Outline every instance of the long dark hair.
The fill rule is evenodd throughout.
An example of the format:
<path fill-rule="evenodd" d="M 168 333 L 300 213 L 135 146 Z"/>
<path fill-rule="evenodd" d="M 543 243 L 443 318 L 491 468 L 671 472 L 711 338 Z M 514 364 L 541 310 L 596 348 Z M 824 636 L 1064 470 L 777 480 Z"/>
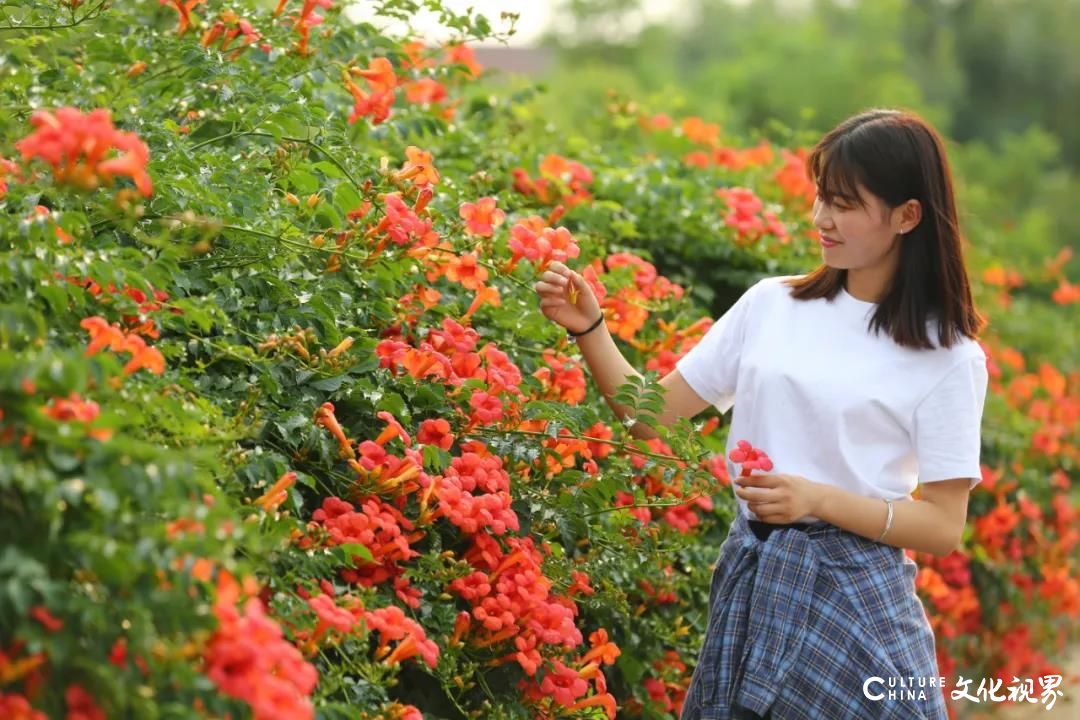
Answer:
<path fill-rule="evenodd" d="M 888 109 L 872 109 L 849 118 L 827 133 L 812 149 L 807 159 L 807 170 L 822 200 L 829 203 L 835 198 L 860 204 L 857 182 L 882 200 L 890 210 L 910 199 L 917 199 L 923 207 L 920 223 L 901 240 L 899 264 L 891 284 L 868 326 L 875 332 L 884 329 L 900 346 L 934 349 L 926 330 L 931 314 L 937 317 L 940 344 L 948 348 L 963 335 L 975 339 L 988 323 L 975 307 L 964 262 L 952 177 L 941 137 L 929 124 L 912 111 Z M 845 284 L 848 271 L 823 264 L 805 276 L 787 281 L 794 299 L 834 298 Z"/>

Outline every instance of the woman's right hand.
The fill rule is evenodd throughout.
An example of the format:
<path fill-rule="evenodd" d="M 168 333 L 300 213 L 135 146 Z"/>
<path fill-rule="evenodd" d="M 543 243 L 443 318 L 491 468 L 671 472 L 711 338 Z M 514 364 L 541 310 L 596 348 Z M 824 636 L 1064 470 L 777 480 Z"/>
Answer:
<path fill-rule="evenodd" d="M 540 297 L 540 309 L 547 318 L 559 324 L 571 332 L 579 333 L 587 329 L 601 316 L 602 312 L 591 287 L 582 276 L 559 261 L 552 261 L 542 275 L 540 280 L 533 285 Z"/>

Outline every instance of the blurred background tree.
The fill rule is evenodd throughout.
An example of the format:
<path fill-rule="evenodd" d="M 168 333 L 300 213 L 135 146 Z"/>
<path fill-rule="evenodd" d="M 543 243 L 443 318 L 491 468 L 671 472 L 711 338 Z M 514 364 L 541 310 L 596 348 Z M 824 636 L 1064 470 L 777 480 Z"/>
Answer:
<path fill-rule="evenodd" d="M 574 20 L 574 33 L 550 32 L 541 43 L 559 51 L 561 72 L 575 73 L 605 65 L 617 80 L 619 69 L 627 70 L 639 89 L 656 94 L 676 87 L 683 91 L 686 112 L 722 116 L 732 129 L 759 130 L 777 119 L 792 128 L 825 131 L 844 117 L 873 104 L 904 104 L 920 111 L 955 141 L 990 141 L 1036 126 L 1060 138 L 1062 158 L 1075 169 L 1080 165 L 1080 125 L 1073 120 L 1080 111 L 1080 45 L 1070 37 L 1070 30 L 1080 26 L 1080 0 L 745 0 L 682 0 L 681 23 L 647 25 L 634 34 L 628 19 L 640 15 L 646 0 L 564 0 L 560 11 Z"/>
<path fill-rule="evenodd" d="M 537 96 L 527 110 L 581 149 L 611 141 L 607 97 L 633 98 L 642 112 L 697 117 L 720 124 L 722 141 L 737 146 L 763 139 L 787 146 L 810 145 L 842 119 L 871 106 L 906 107 L 922 114 L 945 135 L 957 186 L 963 231 L 972 242 L 968 260 L 975 271 L 1004 266 L 1025 278 L 1014 297 L 1023 309 L 1031 299 L 1032 315 L 1013 313 L 996 318 L 1028 346 L 1071 368 L 1076 366 L 1076 324 L 1054 309 L 1038 310 L 1055 285 L 1046 269 L 1064 248 L 1080 248 L 1080 217 L 1072 210 L 1080 190 L 1080 113 L 1080 45 L 1069 38 L 1070 29 L 1080 27 L 1080 0 L 671 0 L 661 8 L 657 0 L 562 0 L 537 44 L 553 58 L 542 80 L 548 91 Z M 658 267 L 677 276 L 666 251 L 681 242 L 677 237 L 640 238 L 655 248 Z M 1075 277 L 1080 253 L 1065 259 L 1065 275 Z M 634 143 L 634 129 L 627 126 L 622 142 Z M 492 78 L 496 84 L 515 80 Z"/>

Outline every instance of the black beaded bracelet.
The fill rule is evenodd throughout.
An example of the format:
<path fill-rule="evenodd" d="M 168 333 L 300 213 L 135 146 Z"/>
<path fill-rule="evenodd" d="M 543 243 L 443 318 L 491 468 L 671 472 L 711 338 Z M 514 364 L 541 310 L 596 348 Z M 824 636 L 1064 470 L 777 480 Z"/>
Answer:
<path fill-rule="evenodd" d="M 582 336 L 590 332 L 598 327 L 602 324 L 605 319 L 605 317 L 602 313 L 601 316 L 587 329 L 579 333 L 575 333 L 567 330 L 567 334 L 571 337 L 575 337 L 574 338 Z"/>

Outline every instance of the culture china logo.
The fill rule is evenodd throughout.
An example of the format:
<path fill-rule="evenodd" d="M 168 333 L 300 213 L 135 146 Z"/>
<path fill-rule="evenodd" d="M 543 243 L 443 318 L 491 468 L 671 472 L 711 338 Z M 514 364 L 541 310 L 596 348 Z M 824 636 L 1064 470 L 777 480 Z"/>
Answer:
<path fill-rule="evenodd" d="M 999 678 L 983 678 L 973 691 L 972 687 L 974 680 L 959 676 L 950 695 L 953 701 L 963 700 L 977 703 L 992 702 L 1025 702 L 1033 704 L 1042 703 L 1049 712 L 1065 693 L 1059 689 L 1063 679 L 1061 675 L 1049 674 L 1034 679 L 1014 677 L 1008 686 Z M 939 692 L 946 687 L 946 679 L 942 677 L 888 677 L 870 676 L 863 682 L 863 695 L 870 700 L 885 702 L 926 700 L 930 692 Z"/>

